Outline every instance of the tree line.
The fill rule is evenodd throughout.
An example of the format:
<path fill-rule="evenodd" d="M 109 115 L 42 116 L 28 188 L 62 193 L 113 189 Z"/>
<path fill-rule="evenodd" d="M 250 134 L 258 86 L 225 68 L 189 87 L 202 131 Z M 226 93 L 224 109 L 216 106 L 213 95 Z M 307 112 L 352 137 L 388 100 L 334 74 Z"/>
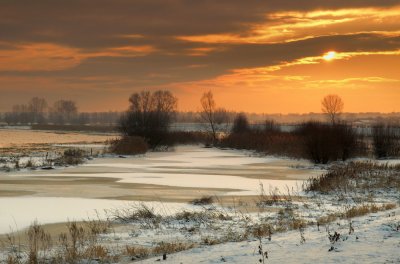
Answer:
<path fill-rule="evenodd" d="M 65 100 L 63 99 L 55 101 L 51 106 L 46 99 L 38 97 L 34 97 L 24 104 L 17 104 L 12 107 L 12 111 L 5 113 L 2 118 L 4 122 L 10 125 L 39 124 L 75 125 L 100 124 L 116 125 L 121 115 L 121 112 L 97 112 L 91 113 L 81 112 L 80 113 L 76 102 L 72 100 Z"/>
<path fill-rule="evenodd" d="M 300 158 L 307 158 L 316 163 L 326 163 L 339 160 L 345 160 L 357 156 L 367 156 L 371 149 L 377 158 L 385 158 L 400 155 L 400 130 L 388 125 L 378 124 L 374 125 L 372 131 L 372 145 L 364 138 L 364 134 L 356 131 L 352 125 L 340 119 L 344 106 L 343 100 L 337 95 L 326 95 L 321 102 L 321 111 L 326 114 L 327 122 L 310 121 L 302 123 L 293 131 L 281 131 L 281 127 L 271 120 L 266 120 L 263 127 L 252 127 L 245 113 L 238 113 L 232 120 L 226 109 L 218 107 L 211 91 L 206 91 L 200 98 L 200 110 L 198 114 L 205 127 L 205 136 L 202 140 L 206 145 L 255 150 L 269 154 L 276 154 Z M 147 145 L 152 149 L 171 144 L 174 133 L 170 131 L 170 126 L 176 116 L 178 99 L 169 91 L 160 90 L 155 92 L 145 91 L 135 93 L 129 98 L 130 106 L 119 122 L 119 129 L 123 136 L 121 140 L 125 150 L 129 142 L 137 144 L 139 140 L 132 140 L 132 137 L 142 138 Z M 187 137 L 195 141 L 199 139 L 198 135 L 181 133 L 173 139 L 179 142 L 184 142 L 183 137 Z"/>

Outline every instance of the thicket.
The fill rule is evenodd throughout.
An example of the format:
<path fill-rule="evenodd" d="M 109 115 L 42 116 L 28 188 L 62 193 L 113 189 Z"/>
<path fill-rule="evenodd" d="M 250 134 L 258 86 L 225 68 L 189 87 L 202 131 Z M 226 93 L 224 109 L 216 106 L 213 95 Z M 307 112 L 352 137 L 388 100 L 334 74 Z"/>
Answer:
<path fill-rule="evenodd" d="M 297 158 L 305 158 L 319 164 L 325 164 L 332 161 L 342 160 L 343 161 L 355 156 L 357 154 L 362 154 L 366 151 L 362 136 L 356 133 L 354 129 L 349 125 L 344 123 L 334 124 L 328 124 L 316 122 L 309 122 L 301 124 L 296 130 L 289 132 L 281 131 L 277 125 L 271 121 L 266 121 L 263 129 L 237 129 L 244 126 L 235 125 L 231 133 L 219 141 L 219 146 L 240 149 L 255 150 L 266 154 L 275 155 L 282 155 Z M 246 124 L 242 117 L 240 117 L 240 124 Z"/>
<path fill-rule="evenodd" d="M 379 158 L 400 157 L 400 127 L 392 126 L 394 125 L 376 124 L 372 129 L 373 150 L 376 157 Z"/>

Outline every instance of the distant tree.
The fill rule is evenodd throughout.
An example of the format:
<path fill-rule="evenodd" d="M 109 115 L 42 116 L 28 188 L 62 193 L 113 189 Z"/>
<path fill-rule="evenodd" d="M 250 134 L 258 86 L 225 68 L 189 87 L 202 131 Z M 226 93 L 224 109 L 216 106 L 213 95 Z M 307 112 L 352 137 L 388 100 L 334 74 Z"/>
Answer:
<path fill-rule="evenodd" d="M 328 117 L 331 123 L 334 124 L 337 122 L 338 116 L 342 113 L 344 106 L 344 104 L 341 98 L 337 95 L 335 95 L 331 94 L 324 97 L 321 103 L 322 105 L 322 112 L 328 115 Z"/>
<path fill-rule="evenodd" d="M 85 125 L 89 123 L 89 113 L 79 113 L 77 118 L 76 123 L 78 123 L 80 125 Z"/>
<path fill-rule="evenodd" d="M 177 107 L 177 99 L 170 91 L 160 90 L 152 93 L 148 91 L 144 91 L 132 94 L 129 100 L 130 104 L 129 110 L 123 115 L 120 121 L 119 129 L 124 136 L 139 136 L 144 138 L 149 145 L 153 149 L 162 144 L 166 137 L 169 129 L 174 117 Z"/>
<path fill-rule="evenodd" d="M 203 122 L 207 124 L 208 128 L 213 140 L 214 145 L 217 140 L 217 135 L 219 130 L 223 129 L 227 129 L 229 122 L 229 117 L 228 113 L 225 109 L 221 108 L 217 108 L 212 92 L 208 91 L 203 94 L 200 100 L 202 109 L 200 113 L 200 116 Z"/>
<path fill-rule="evenodd" d="M 217 132 L 227 133 L 229 128 L 231 124 L 231 116 L 229 112 L 224 108 L 218 107 L 220 108 L 217 108 L 214 115 Z"/>
<path fill-rule="evenodd" d="M 77 116 L 78 112 L 78 109 L 75 102 L 71 100 L 59 100 L 54 103 L 52 108 L 50 109 L 50 113 L 52 121 L 57 124 L 72 123 Z"/>
<path fill-rule="evenodd" d="M 33 97 L 30 101 L 28 105 L 29 111 L 31 114 L 31 118 L 32 118 L 31 122 L 34 123 L 42 123 L 45 121 L 45 117 L 44 115 L 48 105 L 46 100 L 43 98 Z"/>
<path fill-rule="evenodd" d="M 279 132 L 280 130 L 279 124 L 278 126 L 275 121 L 271 119 L 266 119 L 264 123 L 264 128 L 265 132 Z"/>
<path fill-rule="evenodd" d="M 30 123 L 31 117 L 30 119 L 30 114 L 28 105 L 24 104 L 17 104 L 12 107 L 12 113 L 8 113 L 10 114 L 6 117 L 7 123 L 20 124 L 26 124 Z"/>
<path fill-rule="evenodd" d="M 249 123 L 247 117 L 244 113 L 240 113 L 236 115 L 233 122 L 232 133 L 245 133 L 249 131 L 250 129 Z"/>

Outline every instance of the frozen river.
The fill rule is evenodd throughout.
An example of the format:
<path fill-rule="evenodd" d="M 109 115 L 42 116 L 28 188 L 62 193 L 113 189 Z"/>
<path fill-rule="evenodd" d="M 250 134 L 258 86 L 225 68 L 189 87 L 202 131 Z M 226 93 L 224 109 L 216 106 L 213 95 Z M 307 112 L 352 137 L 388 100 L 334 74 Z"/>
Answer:
<path fill-rule="evenodd" d="M 52 171 L 24 171 L 16 173 L 4 173 L 0 175 L 0 226 L 0 233 L 25 227 L 36 219 L 42 223 L 50 223 L 63 222 L 70 220 L 83 220 L 94 216 L 98 213 L 104 218 L 103 210 L 127 205 L 128 201 L 145 201 L 155 207 L 160 205 L 151 201 L 160 201 L 169 208 L 183 208 L 188 206 L 187 201 L 206 195 L 231 196 L 238 196 L 259 195 L 262 186 L 267 194 L 272 190 L 278 190 L 286 195 L 287 191 L 301 192 L 302 181 L 322 172 L 314 168 L 307 161 L 273 157 L 264 157 L 254 156 L 251 152 L 232 150 L 224 150 L 213 148 L 203 148 L 199 146 L 181 146 L 170 152 L 150 152 L 143 156 L 131 157 L 105 157 L 96 159 L 78 167 L 73 167 Z"/>

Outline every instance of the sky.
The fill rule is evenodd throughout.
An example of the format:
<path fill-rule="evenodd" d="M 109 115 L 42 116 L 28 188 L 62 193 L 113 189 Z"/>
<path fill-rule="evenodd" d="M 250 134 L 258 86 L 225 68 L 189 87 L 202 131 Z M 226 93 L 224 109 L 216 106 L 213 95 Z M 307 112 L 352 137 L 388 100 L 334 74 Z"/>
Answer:
<path fill-rule="evenodd" d="M 344 112 L 400 112 L 400 2 L 396 0 L 270 0 L 266 1 L 254 0 L 89 0 L 0 0 L 0 111 L 10 110 L 13 104 L 24 102 L 34 96 L 45 97 L 50 103 L 59 99 L 70 99 L 76 101 L 81 111 L 120 111 L 128 108 L 128 98 L 132 93 L 144 90 L 169 89 L 179 98 L 178 105 L 180 111 L 200 110 L 200 96 L 210 89 L 214 94 L 217 105 L 229 110 L 262 113 L 298 113 L 321 112 L 321 99 L 328 94 L 337 94 L 344 100 Z"/>

